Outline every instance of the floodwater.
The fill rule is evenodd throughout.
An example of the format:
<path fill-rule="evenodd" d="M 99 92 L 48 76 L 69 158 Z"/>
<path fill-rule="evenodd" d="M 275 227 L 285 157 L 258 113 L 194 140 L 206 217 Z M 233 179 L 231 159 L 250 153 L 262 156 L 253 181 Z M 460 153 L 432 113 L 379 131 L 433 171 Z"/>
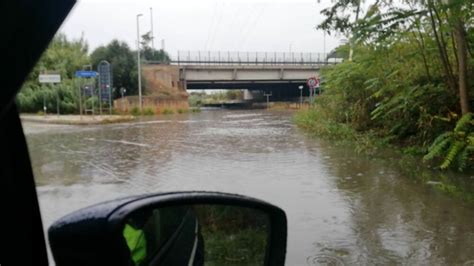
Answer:
<path fill-rule="evenodd" d="M 414 265 L 474 265 L 474 207 L 436 192 L 427 185 L 416 184 L 394 167 L 393 160 L 359 155 L 350 147 L 339 147 L 327 141 L 310 138 L 291 124 L 291 113 L 259 110 L 237 111 L 213 110 L 200 113 L 165 116 L 131 123 L 97 126 L 67 126 L 24 123 L 35 175 L 45 228 L 55 220 L 72 211 L 102 201 L 134 194 L 182 190 L 199 190 L 233 192 L 258 198 L 280 206 L 287 213 L 289 225 L 287 265 L 317 265 L 322 262 L 331 265 L 351 264 L 368 265 L 392 264 Z"/>

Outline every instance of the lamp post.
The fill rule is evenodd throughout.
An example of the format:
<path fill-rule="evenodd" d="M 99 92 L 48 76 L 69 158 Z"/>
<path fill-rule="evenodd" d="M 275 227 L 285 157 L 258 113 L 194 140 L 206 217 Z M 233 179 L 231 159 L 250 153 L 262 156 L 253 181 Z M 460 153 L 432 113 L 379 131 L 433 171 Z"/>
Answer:
<path fill-rule="evenodd" d="M 137 56 L 137 63 L 138 77 L 138 81 L 139 99 L 139 105 L 140 113 L 142 110 L 142 97 L 141 78 L 141 74 L 140 57 L 140 53 L 139 28 L 139 18 L 143 15 L 141 14 L 137 14 Z"/>
<path fill-rule="evenodd" d="M 302 85 L 301 85 L 298 87 L 300 91 L 300 108 L 302 107 L 303 101 L 303 96 L 302 94 L 304 86 Z"/>
<path fill-rule="evenodd" d="M 79 85 L 79 98 L 80 114 L 80 118 L 82 121 L 83 107 L 82 103 L 83 95 L 82 97 L 83 93 L 81 87 L 82 83 L 81 85 L 82 81 Z M 92 64 L 86 64 L 88 65 L 83 65 L 83 69 L 85 70 L 88 66 L 91 71 L 92 69 Z"/>

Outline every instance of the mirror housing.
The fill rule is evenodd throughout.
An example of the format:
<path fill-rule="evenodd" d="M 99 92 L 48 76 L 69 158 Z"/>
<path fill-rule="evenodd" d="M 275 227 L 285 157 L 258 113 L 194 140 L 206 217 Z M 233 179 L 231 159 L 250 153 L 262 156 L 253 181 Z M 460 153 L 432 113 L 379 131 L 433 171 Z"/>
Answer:
<path fill-rule="evenodd" d="M 239 207 L 253 209 L 265 214 L 269 221 L 263 265 L 284 265 L 286 252 L 287 230 L 287 223 L 286 216 L 283 210 L 269 203 L 253 198 L 232 194 L 213 192 L 175 192 L 171 193 L 152 194 L 128 197 L 98 204 L 76 211 L 56 221 L 48 230 L 49 241 L 56 265 L 134 265 L 129 247 L 123 234 L 126 221 L 136 213 L 171 207 L 197 205 L 211 205 Z"/>

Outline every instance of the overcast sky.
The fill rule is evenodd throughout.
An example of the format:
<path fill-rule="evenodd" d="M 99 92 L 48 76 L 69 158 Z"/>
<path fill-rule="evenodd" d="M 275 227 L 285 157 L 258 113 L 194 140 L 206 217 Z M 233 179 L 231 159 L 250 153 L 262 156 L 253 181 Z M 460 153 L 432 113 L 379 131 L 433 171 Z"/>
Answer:
<path fill-rule="evenodd" d="M 295 52 L 324 52 L 324 33 L 315 29 L 315 25 L 323 19 L 319 11 L 328 5 L 331 1 L 303 0 L 283 0 L 269 1 L 247 0 L 116 0 L 79 0 L 60 30 L 70 38 L 79 38 L 83 32 L 91 50 L 100 45 L 106 44 L 115 38 L 126 42 L 135 50 L 137 32 L 136 15 L 142 13 L 140 20 L 140 35 L 150 31 L 150 6 L 153 10 L 155 45 L 156 49 L 161 47 L 161 39 L 165 39 L 165 49 L 174 56 L 179 51 L 195 50 L 230 51 L 251 51 L 284 52 L 291 50 Z M 326 36 L 326 53 L 336 47 L 344 36 Z"/>

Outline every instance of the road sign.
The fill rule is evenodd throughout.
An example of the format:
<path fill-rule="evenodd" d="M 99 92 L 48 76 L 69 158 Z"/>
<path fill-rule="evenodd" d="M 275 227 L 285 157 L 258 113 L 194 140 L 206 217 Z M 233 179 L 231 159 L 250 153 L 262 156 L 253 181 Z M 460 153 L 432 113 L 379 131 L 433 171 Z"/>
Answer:
<path fill-rule="evenodd" d="M 316 77 L 312 77 L 307 80 L 307 84 L 310 89 L 313 89 L 319 87 L 319 79 L 314 78 Z"/>
<path fill-rule="evenodd" d="M 76 70 L 75 75 L 76 77 L 87 78 L 95 77 L 99 74 L 98 73 L 94 71 L 90 71 L 81 70 L 77 71 Z"/>
<path fill-rule="evenodd" d="M 99 86 L 100 90 L 101 100 L 104 101 L 110 100 L 111 94 L 112 82 L 112 78 L 111 67 L 110 63 L 104 60 L 99 63 L 98 67 L 99 77 Z"/>
<path fill-rule="evenodd" d="M 39 77 L 39 82 L 42 83 L 60 83 L 61 81 L 61 79 L 60 74 L 40 74 Z"/>
<path fill-rule="evenodd" d="M 93 84 L 88 84 L 90 85 L 84 85 L 82 88 L 83 92 L 85 96 L 89 97 L 93 96 L 94 86 Z"/>

